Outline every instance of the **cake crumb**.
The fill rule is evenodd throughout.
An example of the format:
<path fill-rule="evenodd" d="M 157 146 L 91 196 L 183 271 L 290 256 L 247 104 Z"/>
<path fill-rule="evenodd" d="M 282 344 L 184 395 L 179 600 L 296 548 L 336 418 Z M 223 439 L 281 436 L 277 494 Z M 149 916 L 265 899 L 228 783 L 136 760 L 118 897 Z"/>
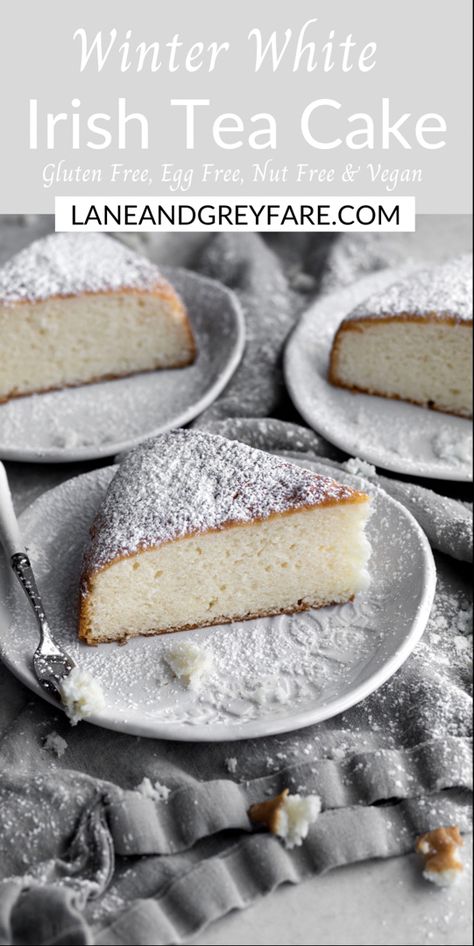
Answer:
<path fill-rule="evenodd" d="M 63 756 L 68 747 L 67 741 L 54 731 L 51 731 L 45 738 L 43 742 L 43 748 L 54 753 L 59 759 Z"/>
<path fill-rule="evenodd" d="M 266 705 L 273 702 L 277 702 L 283 704 L 289 701 L 289 690 L 287 685 L 283 679 L 280 679 L 278 675 L 272 674 L 263 679 L 256 687 L 252 695 L 253 701 L 262 706 Z"/>
<path fill-rule="evenodd" d="M 176 678 L 187 688 L 194 691 L 199 691 L 202 683 L 212 668 L 213 660 L 211 653 L 201 645 L 186 640 L 170 647 L 164 655 L 164 660 Z"/>
<path fill-rule="evenodd" d="M 238 762 L 236 757 L 228 757 L 225 761 L 225 765 L 228 772 L 232 774 L 235 774 L 237 770 Z"/>
<path fill-rule="evenodd" d="M 376 476 L 376 468 L 371 464 L 357 457 L 353 457 L 344 462 L 342 465 L 350 474 L 371 478 L 370 477 Z"/>
<path fill-rule="evenodd" d="M 167 802 L 171 791 L 169 787 L 157 781 L 152 783 L 150 777 L 144 777 L 139 785 L 137 785 L 135 790 L 144 796 L 154 801 Z"/>
<path fill-rule="evenodd" d="M 321 802 L 319 796 L 314 795 L 302 796 L 298 794 L 290 795 L 287 787 L 278 795 L 267 801 L 252 805 L 248 812 L 250 820 L 253 824 L 266 826 L 271 833 L 282 839 L 286 847 L 290 849 L 301 845 L 308 834 L 310 825 L 316 821 L 321 809 Z"/>
<path fill-rule="evenodd" d="M 459 848 L 463 846 L 463 840 L 457 825 L 450 827 L 441 827 L 420 836 L 416 843 L 416 852 L 424 857 L 423 877 L 438 886 L 443 887 L 449 886 L 456 882 L 463 870 L 463 865 L 459 855 Z"/>
<path fill-rule="evenodd" d="M 336 746 L 331 749 L 329 753 L 328 758 L 334 761 L 339 761 L 343 760 L 346 753 L 346 748 L 343 746 Z"/>
<path fill-rule="evenodd" d="M 102 689 L 98 681 L 87 671 L 75 666 L 68 675 L 62 681 L 60 687 L 61 700 L 72 725 L 76 725 L 81 719 L 86 719 L 92 715 L 101 711 L 105 706 L 105 700 Z"/>

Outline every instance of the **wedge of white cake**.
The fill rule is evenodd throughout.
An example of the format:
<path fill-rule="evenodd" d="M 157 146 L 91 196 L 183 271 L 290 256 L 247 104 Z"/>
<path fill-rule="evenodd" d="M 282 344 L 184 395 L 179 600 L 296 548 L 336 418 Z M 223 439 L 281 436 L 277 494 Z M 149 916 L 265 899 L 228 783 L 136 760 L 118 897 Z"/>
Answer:
<path fill-rule="evenodd" d="M 196 431 L 176 430 L 142 444 L 125 458 L 111 484 L 93 526 L 83 570 L 79 635 L 90 644 L 191 628 L 346 602 L 367 585 L 367 565 L 370 549 L 364 530 L 369 511 L 368 496 L 282 459 L 225 438 Z"/>
<path fill-rule="evenodd" d="M 439 266 L 417 272 L 368 299 L 351 312 L 338 329 L 333 344 L 328 378 L 333 384 L 357 391 L 404 400 L 440 411 L 468 417 L 472 415 L 472 256 L 466 255 Z"/>
<path fill-rule="evenodd" d="M 158 369 L 184 366 L 194 361 L 195 349 L 193 335 L 184 306 L 174 290 L 151 262 L 112 238 L 99 234 L 67 234 L 52 234 L 32 244 L 12 258 L 0 271 L 0 402 L 16 397 Z"/>

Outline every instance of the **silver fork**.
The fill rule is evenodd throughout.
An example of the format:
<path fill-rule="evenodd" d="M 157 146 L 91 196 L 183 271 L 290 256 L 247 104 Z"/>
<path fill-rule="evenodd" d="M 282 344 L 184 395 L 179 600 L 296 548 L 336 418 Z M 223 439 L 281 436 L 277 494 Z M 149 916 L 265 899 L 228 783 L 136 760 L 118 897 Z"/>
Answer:
<path fill-rule="evenodd" d="M 75 665 L 73 660 L 61 646 L 55 641 L 50 629 L 29 559 L 22 542 L 19 526 L 16 517 L 7 477 L 4 466 L 0 461 L 0 539 L 11 566 L 29 601 L 37 620 L 41 640 L 33 656 L 33 667 L 37 680 L 49 695 L 59 699 L 61 681 L 67 677 Z"/>

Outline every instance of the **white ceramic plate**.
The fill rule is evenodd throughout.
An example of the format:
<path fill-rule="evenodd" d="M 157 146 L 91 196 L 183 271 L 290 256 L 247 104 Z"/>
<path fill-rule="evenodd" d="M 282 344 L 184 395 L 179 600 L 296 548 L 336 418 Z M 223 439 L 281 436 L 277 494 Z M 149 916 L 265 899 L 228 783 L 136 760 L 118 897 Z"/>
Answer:
<path fill-rule="evenodd" d="M 399 401 L 351 392 L 330 384 L 327 379 L 328 364 L 333 337 L 340 323 L 353 307 L 375 292 L 396 281 L 401 271 L 384 270 L 338 292 L 319 299 L 303 316 L 289 340 L 285 354 L 285 373 L 286 383 L 294 404 L 310 426 L 343 451 L 388 470 L 413 476 L 469 482 L 472 478 L 472 426 L 470 420 L 441 413 Z"/>
<path fill-rule="evenodd" d="M 241 359 L 245 341 L 244 319 L 237 298 L 221 284 L 188 271 L 165 269 L 165 273 L 185 301 L 196 336 L 198 356 L 194 364 L 186 368 L 145 373 L 122 379 L 13 400 L 0 406 L 0 458 L 9 460 L 56 463 L 102 458 L 124 451 L 150 436 L 187 423 L 197 416 L 214 401 L 230 379 Z"/>
<path fill-rule="evenodd" d="M 351 485 L 364 486 L 373 495 L 373 512 L 368 529 L 373 548 L 370 589 L 353 603 L 290 616 L 281 616 L 165 636 L 136 638 L 124 646 L 106 644 L 93 648 L 79 642 L 76 635 L 79 572 L 83 547 L 97 507 L 115 469 L 110 467 L 70 480 L 39 498 L 21 517 L 21 526 L 53 629 L 76 662 L 100 679 L 106 698 L 106 709 L 90 720 L 97 725 L 142 736 L 193 741 L 223 741 L 264 736 L 298 729 L 341 713 L 374 691 L 401 666 L 422 634 L 430 613 L 435 587 L 435 568 L 427 539 L 409 512 L 379 489 L 343 473 L 340 478 Z M 37 637 L 34 621 L 22 592 L 4 559 L 0 563 L 0 654 L 7 665 L 28 687 L 45 697 L 32 674 L 31 659 Z M 174 680 L 163 659 L 166 650 L 185 638 L 201 642 L 213 655 L 214 667 L 201 692 L 193 693 Z"/>

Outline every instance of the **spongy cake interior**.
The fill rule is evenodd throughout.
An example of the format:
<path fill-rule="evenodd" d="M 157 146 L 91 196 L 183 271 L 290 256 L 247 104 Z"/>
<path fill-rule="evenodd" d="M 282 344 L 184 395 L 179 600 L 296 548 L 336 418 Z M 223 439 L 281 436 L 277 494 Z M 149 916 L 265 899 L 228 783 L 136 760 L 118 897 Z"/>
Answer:
<path fill-rule="evenodd" d="M 354 321 L 338 333 L 335 357 L 330 379 L 339 384 L 410 401 L 451 413 L 472 416 L 472 322 L 455 323 L 441 320 L 401 320 L 372 321 Z"/>
<path fill-rule="evenodd" d="M 0 360 L 0 400 L 18 395 L 84 383 L 102 378 L 118 376 L 164 367 L 188 364 L 193 359 L 194 345 L 183 313 L 171 310 L 169 299 L 150 292 L 129 291 L 125 292 L 87 294 L 68 298 L 52 298 L 32 304 L 0 307 L 0 335 L 3 349 L 9 356 Z"/>
<path fill-rule="evenodd" d="M 180 539 L 118 560 L 93 575 L 86 604 L 85 629 L 89 643 L 194 626 L 201 626 L 275 612 L 345 602 L 366 587 L 370 546 L 363 529 L 368 516 L 369 501 L 359 493 L 357 500 L 296 511 Z"/>

